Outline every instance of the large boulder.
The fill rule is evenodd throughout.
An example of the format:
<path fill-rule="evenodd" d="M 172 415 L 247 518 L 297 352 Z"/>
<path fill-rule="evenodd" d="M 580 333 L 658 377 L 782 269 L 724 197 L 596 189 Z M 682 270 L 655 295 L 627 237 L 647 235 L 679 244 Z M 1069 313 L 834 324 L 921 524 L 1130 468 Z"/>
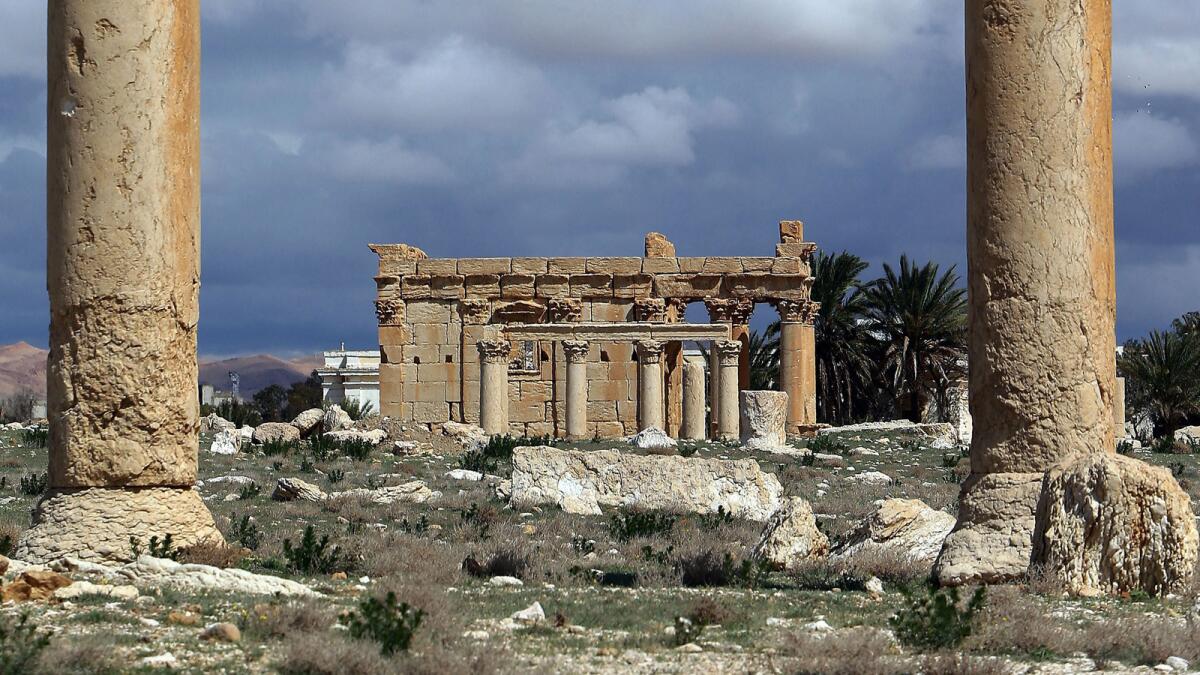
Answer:
<path fill-rule="evenodd" d="M 832 558 L 843 559 L 866 553 L 881 553 L 891 555 L 900 555 L 912 562 L 931 568 L 942 547 L 944 539 L 957 522 L 955 516 L 932 508 L 919 499 L 888 499 L 875 502 L 876 508 L 857 526 L 843 537 L 833 549 Z"/>
<path fill-rule="evenodd" d="M 396 503 L 403 503 L 422 504 L 436 497 L 439 493 L 430 490 L 424 482 L 418 480 L 409 482 L 401 485 L 374 489 L 354 489 L 329 495 L 330 498 L 347 497 L 361 499 L 380 505 L 388 505 Z"/>
<path fill-rule="evenodd" d="M 299 432 L 302 437 L 306 437 L 316 430 L 323 423 L 325 412 L 319 408 L 314 408 L 305 411 L 296 416 L 291 423 Z"/>
<path fill-rule="evenodd" d="M 788 393 L 778 391 L 741 391 L 740 396 L 740 415 L 741 443 L 746 449 L 760 451 L 772 451 L 786 446 L 786 427 L 788 407 Z"/>
<path fill-rule="evenodd" d="M 1126 593 L 1139 590 L 1156 595 L 1190 588 L 1200 545 L 1188 494 L 1181 489 L 1169 470 L 1116 454 L 1092 454 L 1047 471 L 1038 505 L 1033 541 L 1033 563 L 1052 573 L 1071 593 L 1085 596 L 1107 593 Z"/>
<path fill-rule="evenodd" d="M 317 486 L 297 478 L 280 478 L 271 496 L 274 501 L 291 501 L 295 500 L 306 501 L 323 501 L 329 497 Z"/>
<path fill-rule="evenodd" d="M 772 515 L 764 528 L 759 542 L 752 551 L 752 557 L 770 562 L 777 570 L 794 571 L 808 561 L 823 557 L 829 553 L 829 540 L 818 528 L 810 504 L 802 498 L 792 497 L 785 500 L 783 506 Z"/>
<path fill-rule="evenodd" d="M 209 448 L 209 452 L 213 454 L 224 455 L 235 455 L 240 451 L 242 442 L 242 435 L 235 429 L 224 429 L 217 432 Z"/>
<path fill-rule="evenodd" d="M 839 427 L 822 428 L 817 431 L 818 435 L 831 435 L 873 433 L 886 433 L 892 436 L 907 436 L 929 443 L 931 447 L 943 449 L 952 447 L 958 443 L 958 433 L 953 425 L 948 423 L 916 423 L 906 420 L 894 420 L 881 422 L 871 422 Z"/>
<path fill-rule="evenodd" d="M 204 433 L 213 433 L 225 430 L 235 429 L 238 427 L 234 423 L 224 419 L 215 413 L 212 413 L 200 419 L 200 431 Z"/>
<path fill-rule="evenodd" d="M 1186 445 L 1193 443 L 1200 443 L 1200 426 L 1189 426 L 1177 430 L 1174 434 L 1174 439 L 1177 444 Z"/>
<path fill-rule="evenodd" d="M 610 450 L 590 452 L 561 450 L 550 447 L 522 447 L 515 450 L 511 500 L 514 505 L 555 504 L 568 513 L 601 514 L 601 507 L 621 507 L 695 513 L 715 513 L 722 508 L 736 518 L 765 522 L 779 507 L 782 488 L 775 475 L 763 472 L 754 460 L 726 460 L 625 454 Z"/>
<path fill-rule="evenodd" d="M 175 589 L 190 593 L 250 594 L 272 596 L 315 596 L 319 594 L 303 584 L 274 576 L 257 574 L 241 569 L 225 569 L 199 564 L 185 564 L 170 560 L 143 555 L 133 562 L 119 566 L 109 566 L 68 558 L 52 564 L 59 571 L 95 575 L 114 584 L 125 584 L 140 587 L 162 587 Z"/>
<path fill-rule="evenodd" d="M 260 425 L 254 430 L 252 439 L 254 443 L 258 444 L 291 442 L 300 440 L 300 431 L 294 426 L 288 423 L 268 422 Z"/>
<path fill-rule="evenodd" d="M 651 450 L 674 450 L 677 445 L 677 441 L 669 436 L 665 431 L 656 427 L 650 427 L 643 430 L 629 439 L 629 444 L 640 449 Z"/>
<path fill-rule="evenodd" d="M 327 408 L 324 412 L 322 423 L 324 432 L 338 431 L 349 428 L 353 425 L 353 421 L 348 413 L 343 410 L 339 405 L 333 404 Z"/>
<path fill-rule="evenodd" d="M 480 427 L 476 425 L 460 423 L 452 421 L 448 421 L 443 424 L 442 430 L 443 434 L 454 439 L 465 447 L 486 444 L 489 438 L 488 434 Z"/>

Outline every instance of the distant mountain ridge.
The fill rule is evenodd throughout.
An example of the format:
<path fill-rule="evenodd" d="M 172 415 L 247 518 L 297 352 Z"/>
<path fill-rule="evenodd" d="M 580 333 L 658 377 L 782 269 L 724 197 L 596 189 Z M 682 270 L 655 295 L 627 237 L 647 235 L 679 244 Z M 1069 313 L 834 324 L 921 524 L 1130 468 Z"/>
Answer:
<path fill-rule="evenodd" d="M 268 386 L 276 384 L 286 388 L 295 382 L 306 379 L 313 370 L 320 367 L 323 362 L 321 355 L 306 356 L 288 360 L 268 354 L 260 354 L 214 360 L 201 359 L 199 384 L 211 384 L 221 390 L 229 390 L 228 372 L 235 371 L 240 375 L 242 395 L 247 397 Z M 46 395 L 46 362 L 48 351 L 22 342 L 10 345 L 0 345 L 0 399 L 28 389 L 40 398 Z"/>

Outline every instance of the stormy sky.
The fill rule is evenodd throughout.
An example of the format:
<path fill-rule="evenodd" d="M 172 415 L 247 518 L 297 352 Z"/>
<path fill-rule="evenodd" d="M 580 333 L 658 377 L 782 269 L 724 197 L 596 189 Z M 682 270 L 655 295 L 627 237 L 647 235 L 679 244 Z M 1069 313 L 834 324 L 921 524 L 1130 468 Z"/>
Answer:
<path fill-rule="evenodd" d="M 407 242 L 436 256 L 639 255 L 645 231 L 664 231 L 685 255 L 771 255 L 780 218 L 805 220 L 809 237 L 828 250 L 849 249 L 876 264 L 907 254 L 965 268 L 962 0 L 609 0 L 605 2 L 544 0 L 203 0 L 203 247 L 200 351 L 207 355 L 261 352 L 310 353 L 339 344 L 363 348 L 374 344 L 372 242 Z M 1118 339 L 1139 336 L 1200 305 L 1200 9 L 1196 0 L 1114 0 Z M 31 0 L 0 0 L 0 342 L 46 343 L 44 195 L 45 4 Z"/>

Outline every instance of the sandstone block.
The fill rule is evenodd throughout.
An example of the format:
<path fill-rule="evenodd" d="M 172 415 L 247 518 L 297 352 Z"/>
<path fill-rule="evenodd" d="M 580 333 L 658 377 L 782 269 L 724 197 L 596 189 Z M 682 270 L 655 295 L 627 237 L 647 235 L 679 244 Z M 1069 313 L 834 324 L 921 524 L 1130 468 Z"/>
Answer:
<path fill-rule="evenodd" d="M 933 509 L 920 500 L 906 499 L 888 499 L 876 503 L 876 509 L 844 538 L 832 552 L 833 558 L 847 558 L 861 553 L 878 552 L 899 554 L 913 562 L 932 567 L 947 535 L 955 525 L 955 516 Z"/>
<path fill-rule="evenodd" d="M 325 411 L 322 423 L 324 432 L 336 431 L 348 428 L 354 423 L 348 414 L 338 404 L 333 404 Z"/>
<path fill-rule="evenodd" d="M 1053 573 L 1076 595 L 1120 594 L 1140 590 L 1156 596 L 1190 587 L 1200 545 L 1189 498 L 1166 468 L 1154 467 L 1133 458 L 1114 454 L 1092 454 L 1047 471 L 1042 487 L 1033 540 L 1033 563 Z"/>
<path fill-rule="evenodd" d="M 712 274 L 741 273 L 744 271 L 740 257 L 707 257 L 701 269 L 701 273 Z"/>
<path fill-rule="evenodd" d="M 591 273 L 587 274 L 573 274 L 570 278 L 570 297 L 585 298 L 591 298 L 612 297 L 612 287 L 613 279 L 611 274 Z"/>
<path fill-rule="evenodd" d="M 222 418 L 214 412 L 200 420 L 200 431 L 203 433 L 213 433 L 229 429 L 237 429 L 235 424 Z M 21 428 L 19 424 L 17 428 Z"/>
<path fill-rule="evenodd" d="M 740 422 L 741 442 L 744 447 L 751 450 L 768 451 L 776 450 L 786 446 L 786 427 L 788 407 L 788 393 L 779 391 L 741 391 L 740 396 Z"/>
<path fill-rule="evenodd" d="M 1028 570 L 1031 557 L 1035 515 L 1043 477 L 1042 472 L 1032 473 L 1008 473 L 972 474 L 964 483 L 960 496 L 959 521 L 946 539 L 936 562 L 934 571 L 941 583 L 951 585 L 970 583 L 1006 583 L 1023 577 Z"/>
<path fill-rule="evenodd" d="M 512 271 L 512 260 L 508 258 L 469 258 L 457 260 L 456 273 L 460 275 L 497 275 L 506 274 Z"/>
<path fill-rule="evenodd" d="M 642 267 L 643 274 L 676 274 L 681 272 L 678 260 L 673 257 L 650 257 L 643 260 Z"/>
<path fill-rule="evenodd" d="M 278 501 L 323 501 L 329 496 L 317 486 L 297 478 L 280 478 L 272 494 L 272 499 Z"/>
<path fill-rule="evenodd" d="M 703 269 L 706 259 L 703 257 L 679 257 L 678 261 L 681 273 L 689 274 L 700 273 Z"/>
<path fill-rule="evenodd" d="M 217 432 L 209 448 L 209 452 L 213 454 L 224 455 L 236 455 L 240 450 L 242 439 L 241 435 L 237 429 L 225 429 Z"/>
<path fill-rule="evenodd" d="M 777 570 L 794 571 L 808 561 L 824 557 L 829 551 L 829 540 L 818 528 L 810 504 L 802 498 L 792 497 L 784 500 L 783 505 L 771 516 L 763 530 L 759 542 L 752 551 L 752 557 L 770 562 Z"/>
<path fill-rule="evenodd" d="M 532 299 L 534 296 L 534 290 L 535 276 L 527 274 L 507 274 L 501 276 L 500 282 L 501 290 L 501 297 L 508 299 Z"/>
<path fill-rule="evenodd" d="M 296 427 L 289 423 L 281 423 L 269 422 L 261 425 L 256 428 L 253 435 L 253 443 L 262 444 L 276 442 L 282 442 L 299 441 L 301 436 L 300 432 Z"/>
<path fill-rule="evenodd" d="M 436 299 L 460 299 L 465 297 L 465 277 L 457 275 L 432 275 L 430 278 L 430 297 Z"/>
<path fill-rule="evenodd" d="M 542 257 L 521 257 L 512 259 L 512 273 L 532 275 L 539 275 L 547 273 L 549 269 L 549 259 Z"/>
<path fill-rule="evenodd" d="M 553 274 L 563 275 L 580 274 L 586 272 L 586 258 L 578 257 L 570 258 L 550 258 L 548 262 L 548 273 Z"/>
<path fill-rule="evenodd" d="M 676 258 L 676 246 L 664 235 L 657 232 L 649 232 L 645 238 L 645 258 Z"/>
<path fill-rule="evenodd" d="M 407 303 L 407 321 L 412 324 L 447 324 L 452 321 L 453 307 L 451 303 L 434 301 L 416 301 Z"/>
<path fill-rule="evenodd" d="M 641 274 L 642 259 L 630 257 L 588 257 L 585 263 L 585 272 L 595 274 L 622 275 Z"/>
<path fill-rule="evenodd" d="M 570 295 L 570 276 L 563 274 L 552 274 L 538 275 L 535 284 L 535 293 L 537 297 L 546 298 L 563 298 Z"/>
<path fill-rule="evenodd" d="M 778 509 L 783 489 L 774 475 L 763 472 L 753 460 L 724 460 L 689 458 L 677 456 L 643 456 L 624 454 L 609 450 L 592 452 L 565 451 L 547 447 L 517 448 L 514 454 L 512 502 L 515 506 L 553 504 L 570 513 L 599 514 L 602 508 L 622 507 L 697 513 L 714 513 L 721 507 L 736 518 L 765 521 Z"/>
<path fill-rule="evenodd" d="M 785 244 L 798 243 L 803 243 L 804 239 L 804 225 L 802 221 L 795 220 L 789 221 L 780 221 L 779 225 L 780 237 L 780 242 Z"/>
<path fill-rule="evenodd" d="M 754 273 L 771 272 L 778 258 L 772 257 L 741 257 L 741 262 L 744 272 L 749 273 Z"/>
<path fill-rule="evenodd" d="M 690 274 L 685 273 L 677 275 L 659 275 L 654 278 L 654 295 L 658 297 L 697 300 L 719 296 L 721 292 L 723 277 L 719 275 L 712 275 Z"/>
<path fill-rule="evenodd" d="M 298 431 L 302 437 L 307 435 L 323 422 L 324 412 L 321 408 L 313 408 L 300 413 L 291 423 Z"/>
<path fill-rule="evenodd" d="M 501 293 L 500 282 L 500 275 L 492 274 L 473 274 L 464 277 L 464 285 L 466 297 L 475 298 L 499 298 Z"/>
<path fill-rule="evenodd" d="M 459 261 L 456 259 L 432 259 L 428 258 L 417 261 L 417 273 L 420 275 L 452 275 L 457 274 Z"/>
<path fill-rule="evenodd" d="M 653 288 L 653 275 L 640 274 L 619 274 L 613 276 L 613 296 L 620 298 L 637 298 L 650 296 Z"/>
<path fill-rule="evenodd" d="M 429 275 L 409 275 L 402 278 L 401 287 L 401 296 L 406 299 L 430 299 L 432 296 L 430 285 L 431 279 Z"/>

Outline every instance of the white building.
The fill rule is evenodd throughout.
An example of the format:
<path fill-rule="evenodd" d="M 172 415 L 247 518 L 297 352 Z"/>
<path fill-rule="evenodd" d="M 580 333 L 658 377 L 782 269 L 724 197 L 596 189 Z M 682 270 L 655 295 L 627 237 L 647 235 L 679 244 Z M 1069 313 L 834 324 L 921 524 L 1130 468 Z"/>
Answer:
<path fill-rule="evenodd" d="M 324 352 L 324 366 L 317 370 L 322 383 L 323 402 L 340 404 L 348 400 L 357 400 L 360 406 L 370 405 L 370 411 L 377 414 L 380 409 L 379 373 L 380 351 L 346 351 L 344 347 L 338 350 Z"/>

